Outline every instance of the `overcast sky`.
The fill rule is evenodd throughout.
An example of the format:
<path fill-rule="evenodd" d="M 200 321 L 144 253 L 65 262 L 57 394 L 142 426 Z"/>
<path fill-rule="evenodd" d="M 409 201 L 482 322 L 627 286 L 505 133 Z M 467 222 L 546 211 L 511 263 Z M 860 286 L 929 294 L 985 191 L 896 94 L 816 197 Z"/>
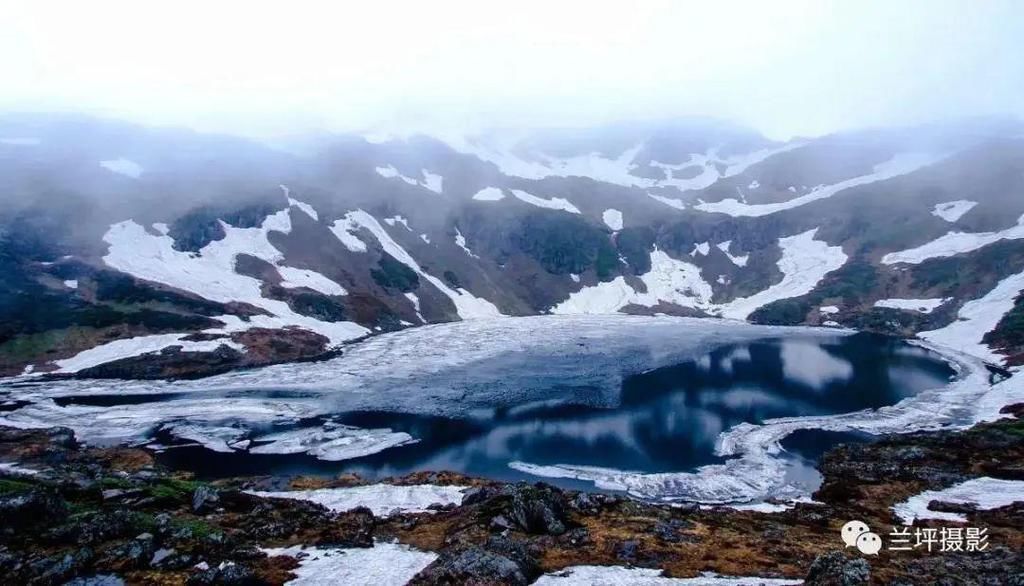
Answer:
<path fill-rule="evenodd" d="M 1011 0 L 785 1 L 734 2 L 632 1 L 353 1 L 349 2 L 103 1 L 0 0 L 0 108 L 7 110 L 75 109 L 140 121 L 256 135 L 286 134 L 311 130 L 423 130 L 504 126 L 581 125 L 613 120 L 694 115 L 716 116 L 749 124 L 774 137 L 819 134 L 839 129 L 976 114 L 1024 114 L 1024 2 Z"/>

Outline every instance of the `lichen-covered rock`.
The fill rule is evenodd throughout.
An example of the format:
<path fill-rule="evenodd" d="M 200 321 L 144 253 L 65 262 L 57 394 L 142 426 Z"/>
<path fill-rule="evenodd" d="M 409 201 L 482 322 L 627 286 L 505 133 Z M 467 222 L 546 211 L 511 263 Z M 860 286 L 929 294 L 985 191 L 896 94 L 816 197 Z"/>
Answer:
<path fill-rule="evenodd" d="M 817 557 L 811 565 L 805 580 L 806 586 L 860 586 L 870 583 L 870 566 L 864 558 L 848 558 L 843 552 L 833 551 Z"/>
<path fill-rule="evenodd" d="M 511 504 L 507 516 L 522 530 L 527 533 L 537 534 L 560 535 L 567 531 L 567 519 L 565 511 L 565 497 L 563 492 L 550 486 L 539 483 L 535 485 L 529 485 L 520 483 L 507 487 L 505 494 L 511 497 Z"/>

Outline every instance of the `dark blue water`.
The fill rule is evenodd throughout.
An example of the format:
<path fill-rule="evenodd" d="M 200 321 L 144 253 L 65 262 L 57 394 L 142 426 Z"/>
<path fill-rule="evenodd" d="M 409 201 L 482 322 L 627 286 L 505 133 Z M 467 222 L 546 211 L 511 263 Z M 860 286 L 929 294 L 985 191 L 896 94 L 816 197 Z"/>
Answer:
<path fill-rule="evenodd" d="M 740 422 L 758 423 L 775 417 L 834 414 L 893 404 L 922 390 L 943 385 L 955 373 L 934 354 L 900 341 L 867 334 L 844 337 L 794 340 L 773 339 L 722 347 L 700 358 L 624 378 L 618 406 L 609 408 L 562 403 L 554 391 L 550 401 L 500 408 L 479 416 L 458 419 L 373 411 L 340 412 L 331 420 L 363 428 L 387 428 L 407 432 L 420 442 L 343 462 L 325 462 L 306 455 L 219 454 L 197 447 L 179 447 L 159 454 L 159 460 L 173 467 L 194 471 L 203 478 L 265 474 L 335 474 L 354 471 L 371 479 L 421 470 L 453 470 L 492 478 L 537 480 L 507 467 L 510 460 L 542 464 L 571 464 L 650 472 L 683 471 L 720 461 L 713 453 L 716 436 Z M 859 436 L 811 431 L 792 435 L 783 445 L 797 457 L 813 461 L 837 442 L 863 440 Z M 585 486 L 573 480 L 549 479 L 553 482 L 575 488 Z"/>

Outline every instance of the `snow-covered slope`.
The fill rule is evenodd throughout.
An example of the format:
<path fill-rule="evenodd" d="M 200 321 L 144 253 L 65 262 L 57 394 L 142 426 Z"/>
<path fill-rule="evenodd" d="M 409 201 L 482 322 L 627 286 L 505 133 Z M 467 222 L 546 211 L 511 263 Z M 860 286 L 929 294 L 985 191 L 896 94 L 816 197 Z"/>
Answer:
<path fill-rule="evenodd" d="M 861 131 L 779 143 L 720 121 L 691 120 L 633 123 L 586 129 L 499 130 L 476 137 L 328 138 L 298 157 L 237 139 L 176 134 L 121 125 L 111 133 L 97 120 L 88 135 L 104 136 L 102 145 L 72 133 L 5 123 L 0 116 L 6 193 L 51 205 L 0 210 L 1 267 L 14 296 L 0 299 L 0 316 L 17 348 L 35 349 L 37 340 L 49 340 L 40 352 L 0 352 L 0 373 L 44 372 L 77 363 L 95 365 L 97 357 L 126 358 L 177 345 L 190 354 L 222 347 L 214 341 L 246 341 L 246 360 L 305 359 L 322 350 L 361 336 L 437 321 L 551 313 L 700 313 L 761 322 L 861 327 L 899 335 L 947 335 L 982 353 L 981 336 L 998 327 L 1014 300 L 1013 286 L 1005 285 L 984 321 L 969 317 L 997 283 L 1024 269 L 1024 188 L 1024 144 L 1014 126 L 1002 131 L 923 128 Z M 1021 353 L 1005 331 L 988 359 Z M 296 338 L 286 353 L 268 339 L 285 334 Z M 824 306 L 842 308 L 832 315 L 815 311 Z M 82 324 L 100 324 L 82 336 Z"/>
<path fill-rule="evenodd" d="M 775 301 L 807 294 L 828 273 L 842 266 L 847 258 L 842 249 L 815 239 L 816 228 L 796 235 L 778 239 L 778 244 L 783 254 L 777 265 L 783 276 L 781 281 L 750 297 L 736 299 L 727 303 L 712 303 L 712 286 L 704 279 L 700 268 L 693 264 L 673 258 L 656 248 L 650 255 L 651 270 L 639 277 L 646 289 L 645 293 L 637 291 L 622 277 L 577 291 L 552 309 L 552 313 L 562 314 L 615 312 L 629 305 L 652 307 L 662 302 L 704 311 L 710 314 L 740 320 L 745 319 L 755 310 Z M 739 266 L 747 264 L 744 258 L 732 260 Z M 698 243 L 694 256 L 700 250 L 707 255 L 707 247 L 701 248 Z"/>
<path fill-rule="evenodd" d="M 263 294 L 261 281 L 235 271 L 237 257 L 243 254 L 261 259 L 284 270 L 283 276 L 290 285 L 299 286 L 314 285 L 314 289 L 339 295 L 345 292 L 341 286 L 315 271 L 284 266 L 282 253 L 269 242 L 268 235 L 272 232 L 291 232 L 290 209 L 286 208 L 267 217 L 259 227 L 239 228 L 220 222 L 225 238 L 211 242 L 194 254 L 174 249 L 174 240 L 168 235 L 151 233 L 134 221 L 129 220 L 112 225 L 103 238 L 110 248 L 102 260 L 109 266 L 144 280 L 159 283 L 198 295 L 203 298 L 224 303 L 237 302 L 249 304 L 266 311 L 267 315 L 253 316 L 247 324 L 231 316 L 224 316 L 226 331 L 237 331 L 253 327 L 278 328 L 293 326 L 322 334 L 336 344 L 365 335 L 369 330 L 353 322 L 327 322 L 297 313 L 285 302 L 267 298 Z"/>

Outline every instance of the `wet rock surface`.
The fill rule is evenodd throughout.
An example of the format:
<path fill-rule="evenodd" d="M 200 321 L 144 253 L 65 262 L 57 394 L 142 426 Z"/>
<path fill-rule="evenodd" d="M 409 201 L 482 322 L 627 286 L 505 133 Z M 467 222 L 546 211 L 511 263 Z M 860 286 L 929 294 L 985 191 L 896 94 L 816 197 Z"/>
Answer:
<path fill-rule="evenodd" d="M 428 513 L 377 517 L 364 507 L 338 514 L 311 502 L 254 496 L 244 491 L 346 487 L 368 483 L 359 476 L 243 478 L 207 483 L 160 468 L 146 451 L 128 448 L 97 449 L 79 446 L 67 429 L 33 430 L 0 429 L 0 460 L 35 470 L 35 475 L 0 473 L 0 571 L 7 584 L 82 584 L 118 580 L 131 584 L 281 584 L 293 578 L 299 561 L 289 556 L 267 557 L 262 548 L 298 545 L 365 549 L 380 541 L 396 541 L 421 550 L 437 552 L 439 557 L 414 578 L 414 584 L 529 584 L 542 574 L 577 565 L 615 565 L 663 569 L 669 577 L 695 577 L 706 571 L 725 575 L 800 578 L 813 585 L 907 584 L 1024 584 L 1024 503 L 991 510 L 937 503 L 936 508 L 966 514 L 970 526 L 987 527 L 989 547 L 983 552 L 883 551 L 876 556 L 863 556 L 839 540 L 839 529 L 846 521 L 858 518 L 883 535 L 899 524 L 890 507 L 921 491 L 939 489 L 979 476 L 1021 480 L 1024 461 L 1024 422 L 1011 418 L 961 432 L 930 432 L 887 437 L 871 444 L 842 445 L 825 454 L 821 466 L 824 482 L 811 503 L 797 503 L 792 509 L 772 514 L 719 507 L 667 506 L 639 502 L 623 496 L 567 491 L 541 483 L 501 483 L 444 472 L 422 472 L 387 480 L 394 484 L 445 484 L 469 486 L 462 504 Z M 944 524 L 927 520 L 917 526 L 938 529 Z"/>

